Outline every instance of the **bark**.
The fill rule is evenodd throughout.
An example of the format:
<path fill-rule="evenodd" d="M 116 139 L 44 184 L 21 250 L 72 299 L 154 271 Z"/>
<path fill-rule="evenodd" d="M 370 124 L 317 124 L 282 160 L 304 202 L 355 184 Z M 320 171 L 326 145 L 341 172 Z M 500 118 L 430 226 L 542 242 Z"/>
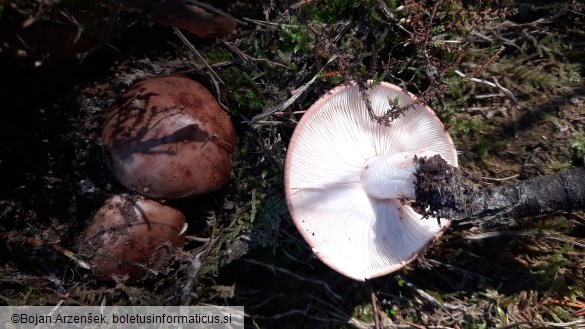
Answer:
<path fill-rule="evenodd" d="M 579 168 L 516 182 L 506 185 L 480 190 L 477 186 L 478 179 L 463 169 L 451 167 L 441 158 L 437 156 L 429 159 L 418 159 L 419 169 L 416 175 L 417 179 L 415 210 L 427 215 L 446 217 L 484 227 L 490 227 L 509 224 L 513 219 L 525 217 L 538 216 L 561 210 L 567 211 L 585 209 L 585 168 Z"/>

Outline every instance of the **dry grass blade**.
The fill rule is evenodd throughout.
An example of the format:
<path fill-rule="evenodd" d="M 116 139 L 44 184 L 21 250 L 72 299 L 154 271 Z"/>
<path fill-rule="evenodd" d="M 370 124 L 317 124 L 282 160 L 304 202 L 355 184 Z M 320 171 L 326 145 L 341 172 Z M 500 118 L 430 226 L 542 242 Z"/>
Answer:
<path fill-rule="evenodd" d="M 533 328 L 537 326 L 545 328 L 585 328 L 585 320 L 574 320 L 576 321 L 564 322 L 557 323 L 555 322 L 527 321 L 516 322 L 503 326 L 498 327 L 495 329 L 505 329 L 520 328 L 525 325 L 529 327 L 526 328 Z"/>
<path fill-rule="evenodd" d="M 528 236 L 538 236 L 543 237 L 547 239 L 559 241 L 566 243 L 572 244 L 572 245 L 580 247 L 585 248 L 585 244 L 567 239 L 563 238 L 555 237 L 549 233 L 541 232 L 534 232 L 512 231 L 498 231 L 494 232 L 489 232 L 478 234 L 473 235 L 465 237 L 466 239 L 471 240 L 478 240 L 490 238 L 503 237 Z"/>
<path fill-rule="evenodd" d="M 571 307 L 579 309 L 572 314 L 574 316 L 578 316 L 585 315 L 585 302 L 582 301 L 577 299 L 573 300 L 567 296 L 552 296 L 550 297 L 549 298 L 549 302 L 553 304 Z"/>
<path fill-rule="evenodd" d="M 269 116 L 279 111 L 284 111 L 290 106 L 311 86 L 317 79 L 325 67 L 331 63 L 336 59 L 337 59 L 337 55 L 332 55 L 329 59 L 325 65 L 319 70 L 317 74 L 314 75 L 312 79 L 299 88 L 295 89 L 295 93 L 288 99 L 284 102 L 263 112 L 260 114 L 253 117 L 250 121 L 252 123 L 256 123 L 260 120 Z"/>
<path fill-rule="evenodd" d="M 213 77 L 218 81 L 223 84 L 224 84 L 223 80 L 217 74 L 197 50 L 194 46 L 184 35 L 178 28 L 174 27 L 173 28 L 175 33 L 184 44 L 192 51 L 205 66 Z"/>

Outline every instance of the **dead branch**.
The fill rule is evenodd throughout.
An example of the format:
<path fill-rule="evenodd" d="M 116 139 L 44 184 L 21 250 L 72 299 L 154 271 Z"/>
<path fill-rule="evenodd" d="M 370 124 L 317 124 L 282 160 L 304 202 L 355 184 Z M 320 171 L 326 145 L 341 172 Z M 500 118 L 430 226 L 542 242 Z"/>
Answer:
<path fill-rule="evenodd" d="M 277 112 L 286 110 L 290 106 L 314 83 L 319 76 L 322 71 L 326 67 L 336 59 L 337 59 L 337 55 L 332 55 L 329 59 L 325 65 L 317 72 L 311 80 L 302 86 L 296 89 L 296 92 L 287 100 L 280 104 L 276 106 L 266 110 L 260 114 L 253 117 L 250 122 L 255 124 L 260 120 L 269 116 Z"/>
<path fill-rule="evenodd" d="M 469 80 L 476 83 L 480 83 L 485 84 L 491 87 L 496 88 L 503 92 L 512 102 L 513 104 L 517 104 L 518 103 L 516 98 L 512 92 L 508 89 L 499 84 L 499 83 L 495 77 L 493 83 L 483 79 L 476 78 L 470 77 Z M 455 73 L 461 77 L 466 78 L 468 77 L 465 74 L 458 70 L 455 70 Z"/>
<path fill-rule="evenodd" d="M 439 156 L 426 159 L 418 159 L 420 167 L 416 174 L 417 180 L 415 209 L 428 216 L 433 216 L 453 218 L 458 221 L 484 227 L 510 224 L 513 219 L 525 217 L 539 216 L 562 210 L 569 211 L 581 209 L 585 209 L 585 168 L 577 168 L 549 175 L 540 176 L 506 185 L 480 190 L 474 183 L 475 178 L 463 169 L 451 167 Z"/>

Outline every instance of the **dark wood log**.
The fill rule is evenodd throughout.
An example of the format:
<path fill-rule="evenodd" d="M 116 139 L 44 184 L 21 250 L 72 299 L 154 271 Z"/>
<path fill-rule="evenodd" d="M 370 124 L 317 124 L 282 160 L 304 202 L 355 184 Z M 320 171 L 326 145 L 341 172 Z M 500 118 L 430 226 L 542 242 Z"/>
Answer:
<path fill-rule="evenodd" d="M 585 168 L 577 168 L 549 175 L 541 176 L 501 186 L 485 189 L 479 189 L 477 183 L 479 179 L 464 169 L 451 167 L 439 156 L 426 159 L 417 159 L 419 168 L 416 174 L 417 180 L 415 210 L 429 216 L 452 218 L 458 221 L 473 222 L 476 226 L 489 227 L 509 224 L 511 220 L 525 217 L 538 216 L 562 210 L 567 211 L 585 209 Z"/>

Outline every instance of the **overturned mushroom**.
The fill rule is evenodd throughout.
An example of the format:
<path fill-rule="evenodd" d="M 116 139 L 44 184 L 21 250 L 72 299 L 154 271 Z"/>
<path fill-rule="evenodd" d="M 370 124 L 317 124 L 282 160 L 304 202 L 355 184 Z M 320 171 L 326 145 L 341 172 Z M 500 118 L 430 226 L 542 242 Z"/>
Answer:
<path fill-rule="evenodd" d="M 183 76 L 166 76 L 152 78 L 138 82 L 125 92 L 119 102 L 115 104 L 107 116 L 102 135 L 106 152 L 107 164 L 117 179 L 125 186 L 150 197 L 167 199 L 180 198 L 202 194 L 218 189 L 228 181 L 232 168 L 232 157 L 235 151 L 236 134 L 229 117 L 208 90 L 200 84 Z"/>
<path fill-rule="evenodd" d="M 450 137 L 441 123 L 430 108 L 417 102 L 413 95 L 391 84 L 382 83 L 365 90 L 367 103 L 358 84 L 351 83 L 333 89 L 320 99 L 305 113 L 294 132 L 289 146 L 285 170 L 285 190 L 287 203 L 292 217 L 298 229 L 320 259 L 335 270 L 355 280 L 370 279 L 397 270 L 416 257 L 433 238 L 441 234 L 448 223 L 447 219 L 423 218 L 410 207 L 409 200 L 414 198 L 415 158 L 439 155 L 453 166 L 457 166 L 457 155 Z M 383 116 L 404 107 L 404 112 L 386 125 L 372 119 Z"/>
<path fill-rule="evenodd" d="M 96 277 L 105 280 L 113 280 L 114 276 L 127 277 L 126 283 L 134 283 L 144 278 L 150 273 L 155 273 L 164 269 L 170 263 L 173 252 L 182 248 L 184 240 L 185 217 L 180 211 L 140 196 L 117 195 L 105 201 L 104 205 L 96 212 L 90 224 L 82 234 L 78 248 L 81 254 L 89 259 L 93 273 Z"/>

